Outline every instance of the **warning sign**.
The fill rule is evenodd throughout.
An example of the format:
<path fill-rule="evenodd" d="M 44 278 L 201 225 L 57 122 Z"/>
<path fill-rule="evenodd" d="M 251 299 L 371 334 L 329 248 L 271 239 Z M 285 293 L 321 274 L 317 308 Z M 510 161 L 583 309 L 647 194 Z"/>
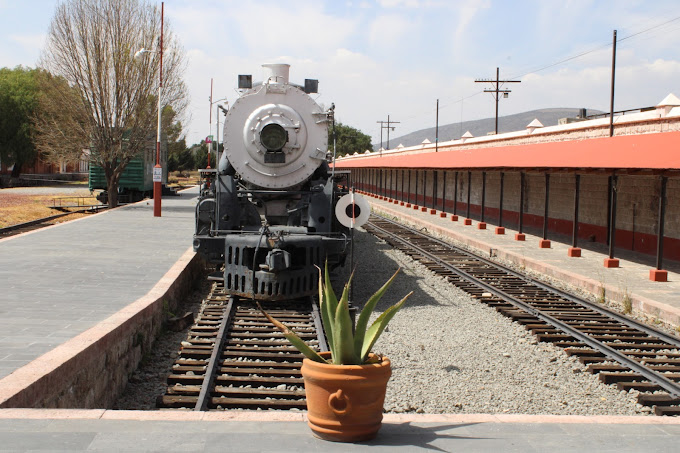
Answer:
<path fill-rule="evenodd" d="M 154 167 L 153 170 L 153 182 L 162 182 L 162 179 L 163 171 L 162 167 Z"/>

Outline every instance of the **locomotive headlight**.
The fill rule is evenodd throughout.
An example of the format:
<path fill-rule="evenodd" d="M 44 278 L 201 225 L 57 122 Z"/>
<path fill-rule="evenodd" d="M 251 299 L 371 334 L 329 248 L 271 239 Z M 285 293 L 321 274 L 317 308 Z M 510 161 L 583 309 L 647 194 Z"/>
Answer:
<path fill-rule="evenodd" d="M 260 135 L 260 142 L 270 152 L 280 151 L 286 144 L 288 140 L 288 132 L 281 125 L 274 123 L 270 123 L 262 128 Z"/>

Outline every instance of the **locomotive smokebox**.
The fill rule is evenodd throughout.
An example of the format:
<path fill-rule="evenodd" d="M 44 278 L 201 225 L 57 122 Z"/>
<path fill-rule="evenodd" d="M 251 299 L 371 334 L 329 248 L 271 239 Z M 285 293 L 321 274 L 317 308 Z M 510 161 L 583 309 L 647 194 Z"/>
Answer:
<path fill-rule="evenodd" d="M 289 80 L 289 76 L 290 64 L 265 64 L 261 66 L 264 68 L 264 79 L 265 83 L 275 83 L 288 84 Z"/>

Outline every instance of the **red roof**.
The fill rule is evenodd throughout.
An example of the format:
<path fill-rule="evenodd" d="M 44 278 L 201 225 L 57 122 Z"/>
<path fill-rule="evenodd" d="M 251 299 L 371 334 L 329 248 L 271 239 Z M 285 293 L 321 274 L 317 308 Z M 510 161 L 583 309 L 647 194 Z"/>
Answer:
<path fill-rule="evenodd" d="M 400 154 L 364 157 L 337 161 L 336 168 L 340 169 L 351 168 L 542 168 L 579 168 L 636 169 L 680 169 L 680 132 L 665 132 L 556 142 L 468 149 L 457 149 L 406 155 Z"/>

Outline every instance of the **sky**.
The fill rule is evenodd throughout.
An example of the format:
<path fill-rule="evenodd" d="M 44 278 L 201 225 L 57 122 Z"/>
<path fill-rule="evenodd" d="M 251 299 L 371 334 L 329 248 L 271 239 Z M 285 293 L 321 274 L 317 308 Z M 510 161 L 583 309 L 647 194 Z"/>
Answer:
<path fill-rule="evenodd" d="M 396 120 L 391 138 L 436 125 L 436 102 L 439 98 L 439 125 L 493 117 L 495 105 L 491 94 L 482 92 L 492 86 L 474 80 L 494 77 L 499 66 L 501 79 L 522 81 L 503 86 L 513 92 L 499 102 L 499 116 L 543 108 L 589 108 L 609 111 L 613 29 L 618 31 L 615 111 L 657 105 L 669 92 L 680 96 L 680 3 L 676 0 L 334 0 L 166 0 L 164 17 L 182 42 L 189 62 L 185 77 L 191 100 L 184 122 L 187 144 L 196 143 L 215 132 L 215 124 L 209 125 L 210 84 L 213 78 L 213 100 L 225 98 L 230 105 L 237 99 L 237 74 L 252 74 L 254 82 L 262 79 L 262 63 L 290 63 L 290 82 L 302 84 L 305 78 L 319 79 L 319 94 L 313 97 L 325 108 L 335 103 L 337 120 L 372 136 L 374 144 L 380 142 L 381 128 L 377 121 Z M 57 0 L 0 0 L 0 67 L 37 66 Z"/>

